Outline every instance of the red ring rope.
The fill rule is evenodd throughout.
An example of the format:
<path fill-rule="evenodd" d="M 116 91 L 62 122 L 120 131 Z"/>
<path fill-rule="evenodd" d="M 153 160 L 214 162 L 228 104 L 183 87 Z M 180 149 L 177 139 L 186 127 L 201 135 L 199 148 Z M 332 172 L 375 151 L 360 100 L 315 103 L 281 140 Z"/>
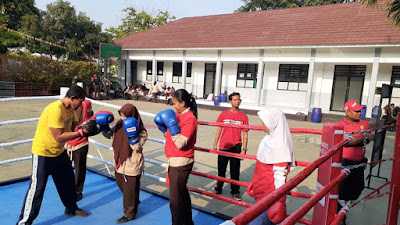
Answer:
<path fill-rule="evenodd" d="M 326 153 L 322 155 L 308 166 L 302 170 L 299 174 L 294 177 L 273 192 L 269 194 L 264 197 L 250 208 L 245 211 L 231 220 L 236 224 L 247 224 L 257 216 L 255 215 L 259 215 L 274 204 L 274 203 L 299 184 L 305 179 L 316 169 L 327 160 L 339 151 L 341 147 L 349 142 L 348 138 L 343 140 L 339 142 L 334 146 L 326 151 Z"/>
<path fill-rule="evenodd" d="M 198 124 L 201 125 L 215 126 L 219 127 L 223 127 L 238 128 L 243 129 L 256 130 L 260 131 L 263 130 L 261 126 L 251 125 L 242 125 L 236 124 L 222 123 L 214 122 L 198 121 Z M 318 134 L 322 134 L 322 130 L 318 129 L 314 129 L 298 128 L 290 128 L 291 133 L 301 133 Z"/>

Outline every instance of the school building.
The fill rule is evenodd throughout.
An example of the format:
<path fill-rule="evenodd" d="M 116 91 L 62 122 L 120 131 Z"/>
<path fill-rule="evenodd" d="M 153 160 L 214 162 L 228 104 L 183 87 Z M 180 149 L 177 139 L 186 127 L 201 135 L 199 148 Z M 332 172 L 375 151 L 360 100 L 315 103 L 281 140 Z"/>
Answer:
<path fill-rule="evenodd" d="M 119 64 L 119 79 L 124 84 L 139 82 L 149 84 L 156 81 L 161 85 L 172 86 L 176 89 L 184 88 L 198 97 L 205 97 L 211 93 L 219 97 L 221 93 L 241 92 L 243 103 L 259 106 L 279 106 L 285 111 L 309 113 L 313 108 L 321 108 L 323 113 L 342 114 L 343 105 L 348 100 L 356 100 L 367 106 L 367 117 L 371 117 L 371 111 L 374 106 L 379 104 L 380 95 L 375 93 L 375 89 L 383 84 L 400 84 L 400 33 L 388 18 L 385 6 L 371 7 L 357 2 L 331 5 L 283 9 L 264 11 L 184 18 L 161 26 L 116 39 L 115 43 L 122 47 L 122 60 Z M 400 104 L 400 90 L 395 88 L 392 100 L 396 105 Z"/>

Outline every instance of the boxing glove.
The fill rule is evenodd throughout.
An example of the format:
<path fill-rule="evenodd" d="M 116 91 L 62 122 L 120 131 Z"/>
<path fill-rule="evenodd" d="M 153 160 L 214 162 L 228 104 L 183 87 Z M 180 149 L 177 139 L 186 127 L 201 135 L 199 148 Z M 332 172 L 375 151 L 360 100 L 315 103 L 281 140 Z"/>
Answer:
<path fill-rule="evenodd" d="M 93 116 L 97 124 L 99 124 L 101 128 L 101 130 L 108 131 L 110 130 L 109 123 L 113 122 L 114 121 L 114 117 L 112 113 L 107 111 L 99 111 Z"/>
<path fill-rule="evenodd" d="M 91 120 L 84 122 L 78 126 L 77 130 L 80 136 L 83 137 L 93 136 L 96 135 L 101 132 L 101 130 L 98 126 L 95 120 Z"/>
<path fill-rule="evenodd" d="M 160 115 L 164 125 L 170 130 L 171 136 L 176 136 L 174 135 L 180 134 L 180 130 L 177 119 L 175 113 L 172 109 L 168 109 L 163 111 L 162 111 Z"/>
<path fill-rule="evenodd" d="M 129 139 L 129 143 L 132 145 L 134 145 L 138 143 L 138 137 L 139 123 L 135 118 L 131 117 L 128 117 L 122 121 L 125 132 L 127 135 Z"/>
<path fill-rule="evenodd" d="M 164 125 L 162 120 L 161 117 L 161 112 L 160 112 L 155 116 L 154 121 L 157 126 L 158 126 L 159 130 L 163 133 L 165 133 L 167 130 L 166 126 Z"/>
<path fill-rule="evenodd" d="M 82 103 L 82 120 L 85 121 L 89 120 L 90 118 L 93 114 L 91 102 L 88 100 L 84 100 Z"/>
<path fill-rule="evenodd" d="M 286 197 L 283 197 L 268 209 L 268 217 L 271 222 L 277 224 L 281 223 L 286 217 L 287 216 L 286 211 L 286 202 L 285 204 Z"/>

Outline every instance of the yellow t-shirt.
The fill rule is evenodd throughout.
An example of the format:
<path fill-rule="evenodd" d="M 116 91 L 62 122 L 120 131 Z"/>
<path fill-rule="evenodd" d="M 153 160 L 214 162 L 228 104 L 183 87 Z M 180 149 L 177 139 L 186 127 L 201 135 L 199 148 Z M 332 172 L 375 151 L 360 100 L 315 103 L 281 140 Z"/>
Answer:
<path fill-rule="evenodd" d="M 48 105 L 43 111 L 39 120 L 35 135 L 32 146 L 32 153 L 37 155 L 51 157 L 55 157 L 61 154 L 64 150 L 64 146 L 65 142 L 59 143 L 55 140 L 49 128 L 64 128 L 64 132 L 71 132 L 72 122 L 74 121 L 78 121 L 75 111 L 71 109 L 67 109 L 59 100 Z"/>

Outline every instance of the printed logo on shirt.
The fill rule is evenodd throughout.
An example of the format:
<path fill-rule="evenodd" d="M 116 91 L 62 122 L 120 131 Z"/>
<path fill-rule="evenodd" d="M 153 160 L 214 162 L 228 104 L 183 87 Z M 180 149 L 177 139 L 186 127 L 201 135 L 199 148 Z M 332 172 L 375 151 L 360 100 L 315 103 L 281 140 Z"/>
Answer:
<path fill-rule="evenodd" d="M 224 121 L 223 119 L 223 123 L 227 123 L 241 125 L 244 123 L 241 121 L 237 121 L 229 119 L 225 119 Z"/>
<path fill-rule="evenodd" d="M 67 119 L 64 123 L 65 124 L 67 124 L 73 121 L 73 117 L 71 117 Z"/>
<path fill-rule="evenodd" d="M 362 130 L 364 130 L 364 125 L 361 125 L 360 128 Z"/>

